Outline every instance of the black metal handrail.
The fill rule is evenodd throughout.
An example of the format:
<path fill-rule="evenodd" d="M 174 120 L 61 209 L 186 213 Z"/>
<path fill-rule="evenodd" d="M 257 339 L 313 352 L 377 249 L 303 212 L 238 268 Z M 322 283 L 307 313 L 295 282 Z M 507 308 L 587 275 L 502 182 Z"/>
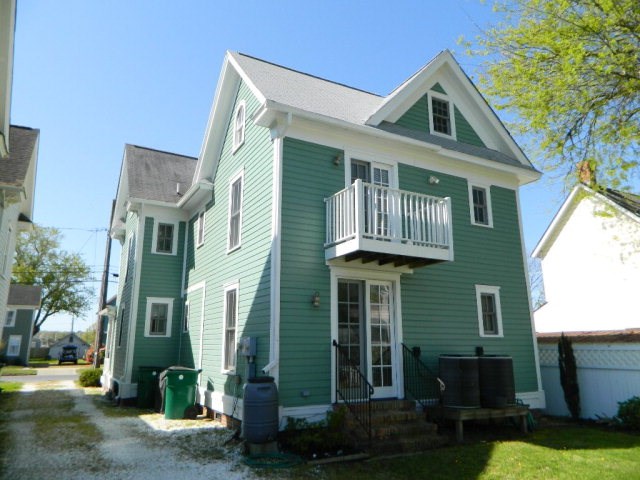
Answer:
<path fill-rule="evenodd" d="M 370 443 L 372 434 L 371 421 L 371 397 L 374 393 L 374 389 L 360 370 L 360 368 L 350 359 L 348 351 L 335 340 L 333 340 L 333 344 L 336 354 L 336 360 L 335 364 L 336 370 L 336 400 L 340 399 L 345 405 L 365 431 Z"/>
<path fill-rule="evenodd" d="M 430 406 L 438 406 L 441 402 L 441 397 L 445 387 L 444 382 L 428 367 L 419 359 L 419 350 L 410 349 L 402 342 L 403 352 L 404 380 L 405 398 L 409 395 L 424 408 Z"/>

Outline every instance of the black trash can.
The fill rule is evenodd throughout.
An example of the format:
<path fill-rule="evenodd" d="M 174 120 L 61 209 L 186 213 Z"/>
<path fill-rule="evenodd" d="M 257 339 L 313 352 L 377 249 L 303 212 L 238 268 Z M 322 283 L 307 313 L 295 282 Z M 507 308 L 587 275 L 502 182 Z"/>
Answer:
<path fill-rule="evenodd" d="M 139 368 L 137 390 L 137 407 L 142 408 L 158 408 L 157 401 L 160 395 L 159 384 L 159 378 L 160 374 L 164 369 L 164 367 L 143 366 Z"/>

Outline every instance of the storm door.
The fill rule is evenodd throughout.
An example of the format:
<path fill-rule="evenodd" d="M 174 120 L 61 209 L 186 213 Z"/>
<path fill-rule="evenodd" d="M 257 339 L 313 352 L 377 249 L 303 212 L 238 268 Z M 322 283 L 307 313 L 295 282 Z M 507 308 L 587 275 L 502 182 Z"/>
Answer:
<path fill-rule="evenodd" d="M 393 311 L 393 282 L 365 280 L 355 280 L 339 279 L 338 284 L 338 334 L 339 342 L 347 351 L 351 361 L 357 365 L 374 388 L 374 398 L 383 398 L 396 397 L 395 380 L 395 325 Z"/>

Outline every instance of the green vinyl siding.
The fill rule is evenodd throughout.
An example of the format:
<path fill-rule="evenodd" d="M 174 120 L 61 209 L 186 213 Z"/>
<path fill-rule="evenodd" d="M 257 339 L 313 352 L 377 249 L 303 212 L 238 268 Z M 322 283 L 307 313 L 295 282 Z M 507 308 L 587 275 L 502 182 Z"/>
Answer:
<path fill-rule="evenodd" d="M 415 270 L 413 275 L 402 275 L 402 306 L 404 342 L 410 347 L 421 346 L 422 358 L 431 366 L 437 369 L 437 359 L 439 354 L 474 354 L 476 346 L 483 346 L 486 354 L 504 354 L 513 356 L 517 392 L 538 390 L 528 298 L 519 226 L 515 191 L 494 186 L 490 188 L 494 223 L 493 229 L 471 225 L 468 201 L 468 188 L 466 179 L 434 172 L 441 181 L 436 187 L 424 183 L 425 172 L 415 167 L 399 165 L 400 189 L 440 196 L 450 196 L 452 201 L 453 237 L 455 260 Z M 475 288 L 476 284 L 500 287 L 504 338 L 479 337 L 479 330 Z"/>
<path fill-rule="evenodd" d="M 432 86 L 431 90 L 441 94 L 445 95 L 447 94 L 443 87 L 438 83 L 437 83 Z"/>
<path fill-rule="evenodd" d="M 124 380 L 126 359 L 128 347 L 129 332 L 132 315 L 133 283 L 134 285 L 136 266 L 136 249 L 137 241 L 138 215 L 133 212 L 128 212 L 125 224 L 125 236 L 120 260 L 119 283 L 117 297 L 117 301 L 118 307 L 115 322 L 114 357 L 112 360 L 112 367 L 113 375 L 116 379 Z M 132 238 L 131 245 L 129 245 L 129 238 Z M 123 339 L 118 346 L 118 339 Z M 123 305 L 124 307 L 124 317 L 123 314 Z"/>
<path fill-rule="evenodd" d="M 272 205 L 273 147 L 268 129 L 256 126 L 251 119 L 260 105 L 245 84 L 240 84 L 235 104 L 243 100 L 246 102 L 246 120 L 244 144 L 232 153 L 232 121 L 236 106 L 232 110 L 214 182 L 214 194 L 205 211 L 205 243 L 199 247 L 195 245 L 196 224 L 197 214 L 188 223 L 187 288 L 202 282 L 206 283 L 202 387 L 218 392 L 241 395 L 241 388 L 237 387 L 234 377 L 222 373 L 222 362 L 224 289 L 227 284 L 239 283 L 238 323 L 235 337 L 254 336 L 257 340 L 257 354 L 256 363 L 259 369 L 269 362 L 270 336 L 271 213 Z M 239 249 L 227 253 L 229 197 L 230 180 L 243 171 L 241 242 Z M 195 327 L 196 317 L 191 313 L 191 329 L 182 338 L 192 345 L 194 362 L 198 362 L 200 325 Z M 245 363 L 239 357 L 235 371 L 245 378 Z M 190 301 L 193 313 L 197 307 Z"/>
<path fill-rule="evenodd" d="M 34 311 L 27 309 L 14 309 L 9 305 L 6 311 L 15 310 L 15 322 L 12 327 L 4 326 L 2 333 L 2 342 L 0 342 L 0 357 L 6 355 L 10 336 L 19 335 L 21 338 L 20 349 L 18 355 L 14 357 L 8 357 L 7 359 L 12 361 L 17 360 L 23 365 L 28 365 L 28 355 L 30 347 L 31 334 L 33 325 Z"/>
<path fill-rule="evenodd" d="M 283 405 L 289 407 L 330 403 L 331 362 L 330 309 L 330 283 L 329 270 L 324 260 L 325 205 L 323 200 L 344 188 L 344 165 L 334 166 L 333 160 L 340 151 L 335 149 L 287 138 L 284 142 L 282 180 L 282 222 L 280 332 L 280 373 L 279 394 Z M 320 307 L 314 308 L 311 304 L 311 297 L 316 290 L 320 296 Z M 301 397 L 301 390 L 308 391 L 309 397 Z"/>
<path fill-rule="evenodd" d="M 395 122 L 397 125 L 414 130 L 428 132 L 430 131 L 429 126 L 429 120 L 428 99 L 427 95 L 424 95 Z"/>
<path fill-rule="evenodd" d="M 458 141 L 469 144 L 481 147 L 485 147 L 485 145 L 473 128 L 465 118 L 457 107 L 454 107 L 455 117 L 456 133 L 456 137 Z"/>
<path fill-rule="evenodd" d="M 132 381 L 137 377 L 137 368 L 141 366 L 156 366 L 161 367 L 174 365 L 178 363 L 178 349 L 180 341 L 182 306 L 181 296 L 184 238 L 186 227 L 184 222 L 178 223 L 178 230 L 177 255 L 159 255 L 152 252 L 153 230 L 155 219 L 151 217 L 144 217 L 144 236 L 142 250 L 140 281 L 138 293 L 138 303 L 134 311 L 137 316 L 135 336 L 135 349 L 132 368 Z M 147 317 L 147 299 L 151 297 L 173 299 L 171 333 L 170 337 L 151 337 L 145 336 L 145 325 Z"/>
<path fill-rule="evenodd" d="M 430 133 L 429 116 L 428 99 L 427 95 L 422 97 L 399 118 L 395 123 L 400 126 L 418 131 Z M 476 146 L 485 147 L 485 145 L 474 129 L 455 105 L 454 108 L 454 113 L 456 136 L 456 140 L 462 143 L 470 144 Z M 437 90 L 434 86 L 433 90 L 444 93 L 443 89 Z"/>

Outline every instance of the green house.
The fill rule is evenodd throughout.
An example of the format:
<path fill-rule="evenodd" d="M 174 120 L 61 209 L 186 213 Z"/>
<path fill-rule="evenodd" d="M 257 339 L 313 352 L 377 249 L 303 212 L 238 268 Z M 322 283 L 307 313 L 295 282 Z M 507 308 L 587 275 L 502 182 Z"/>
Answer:
<path fill-rule="evenodd" d="M 32 335 L 35 317 L 35 312 L 40 307 L 42 288 L 39 286 L 12 284 L 9 290 L 6 315 L 0 341 L 0 363 L 28 366 Z"/>
<path fill-rule="evenodd" d="M 126 145 L 111 232 L 122 244 L 117 313 L 110 325 L 103 383 L 123 399 L 135 397 L 140 367 L 182 365 L 200 369 L 196 401 L 225 416 L 242 419 L 242 385 L 252 374 L 272 376 L 278 388 L 281 426 L 288 417 L 318 419 L 343 398 L 344 358 L 370 386 L 372 400 L 408 397 L 408 363 L 416 358 L 437 373 L 440 354 L 469 355 L 479 352 L 512 357 L 517 397 L 533 407 L 544 407 L 529 297 L 518 189 L 540 176 L 449 52 L 445 50 L 387 96 L 380 96 L 234 52 L 227 53 L 198 159 Z M 245 357 L 249 337 L 256 348 Z"/>

